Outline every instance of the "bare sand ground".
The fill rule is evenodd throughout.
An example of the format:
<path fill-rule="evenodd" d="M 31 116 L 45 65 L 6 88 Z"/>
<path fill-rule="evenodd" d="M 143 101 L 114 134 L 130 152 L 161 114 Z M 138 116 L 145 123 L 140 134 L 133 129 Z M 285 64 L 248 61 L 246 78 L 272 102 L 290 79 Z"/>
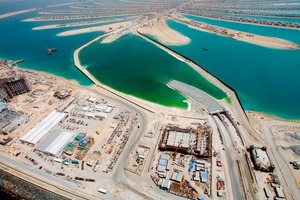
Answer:
<path fill-rule="evenodd" d="M 3 14 L 0 15 L 0 19 L 13 16 L 16 15 L 25 13 L 34 11 L 38 9 L 39 8 L 33 8 L 31 9 L 21 10 L 19 11 L 11 12 Z"/>
<path fill-rule="evenodd" d="M 110 23 L 115 22 L 115 23 L 119 21 L 123 21 L 127 19 L 128 20 L 132 19 L 134 17 L 129 18 L 130 17 L 126 18 L 120 18 L 104 20 L 97 20 L 89 22 L 77 22 L 73 23 L 57 24 L 47 25 L 34 27 L 32 30 L 37 30 L 52 29 L 61 28 L 72 27 L 88 25 L 91 25 L 103 23 Z"/>
<path fill-rule="evenodd" d="M 254 129 L 261 134 L 265 141 L 268 136 L 265 134 L 271 134 L 277 149 L 283 159 L 291 172 L 299 188 L 300 188 L 300 170 L 294 170 L 291 164 L 288 163 L 291 161 L 296 161 L 300 162 L 300 157 L 299 153 L 300 145 L 300 121 L 298 120 L 291 121 L 281 119 L 260 113 L 251 111 L 245 111 L 251 124 Z"/>
<path fill-rule="evenodd" d="M 135 20 L 111 24 L 108 25 L 98 26 L 87 28 L 79 29 L 68 31 L 63 32 L 58 34 L 58 36 L 66 36 L 79 34 L 98 31 L 110 32 L 112 33 L 102 40 L 102 43 L 109 43 L 130 32 L 134 33 L 137 30 L 141 32 L 141 33 L 145 33 L 153 35 L 157 37 L 162 43 L 174 45 L 182 45 L 186 44 L 190 42 L 189 38 L 173 30 L 165 23 L 165 19 L 157 19 L 145 22 L 144 26 Z"/>
<path fill-rule="evenodd" d="M 76 2 L 72 3 L 66 3 L 60 4 L 50 5 L 46 7 L 57 7 L 69 5 L 76 4 Z"/>
<path fill-rule="evenodd" d="M 138 28 L 138 31 L 144 34 L 149 34 L 154 36 L 158 38 L 157 39 L 166 44 L 178 45 L 182 45 L 186 44 L 190 42 L 190 39 L 187 37 L 172 29 L 166 24 L 165 19 L 166 18 L 158 18 L 150 21 L 148 21 L 142 26 Z"/>
<path fill-rule="evenodd" d="M 229 37 L 236 40 L 246 42 L 257 45 L 271 48 L 288 49 L 299 49 L 299 45 L 287 40 L 282 39 L 273 37 L 268 37 L 260 35 L 250 33 L 246 32 L 238 31 L 231 29 L 221 27 L 207 24 L 205 23 L 200 22 L 196 22 L 181 16 L 173 15 L 172 18 L 177 21 L 181 23 L 188 24 L 189 27 L 192 28 L 202 31 L 227 37 Z"/>

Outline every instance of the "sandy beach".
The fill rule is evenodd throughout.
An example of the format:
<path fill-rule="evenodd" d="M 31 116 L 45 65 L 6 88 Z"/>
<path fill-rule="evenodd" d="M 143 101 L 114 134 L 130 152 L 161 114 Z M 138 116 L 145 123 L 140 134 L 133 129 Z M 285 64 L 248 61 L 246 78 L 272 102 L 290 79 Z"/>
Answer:
<path fill-rule="evenodd" d="M 14 16 L 16 15 L 25 13 L 34 11 L 40 9 L 38 8 L 34 8 L 30 9 L 22 10 L 19 11 L 11 12 L 3 14 L 0 15 L 0 19 L 9 17 Z"/>
<path fill-rule="evenodd" d="M 59 36 L 68 36 L 80 34 L 92 32 L 101 32 L 99 31 L 107 32 L 111 32 L 122 28 L 126 26 L 127 26 L 133 22 L 131 21 L 127 21 L 125 22 L 115 23 L 107 25 L 97 26 L 86 28 L 79 29 L 67 31 L 62 32 L 56 35 Z"/>
<path fill-rule="evenodd" d="M 90 25 L 105 23 L 109 23 L 121 21 L 127 20 L 131 20 L 136 17 L 130 17 L 126 18 L 119 18 L 104 20 L 98 20 L 86 22 L 67 23 L 63 24 L 57 24 L 47 25 L 35 27 L 31 30 L 39 30 L 52 29 L 61 28 L 72 27 Z"/>

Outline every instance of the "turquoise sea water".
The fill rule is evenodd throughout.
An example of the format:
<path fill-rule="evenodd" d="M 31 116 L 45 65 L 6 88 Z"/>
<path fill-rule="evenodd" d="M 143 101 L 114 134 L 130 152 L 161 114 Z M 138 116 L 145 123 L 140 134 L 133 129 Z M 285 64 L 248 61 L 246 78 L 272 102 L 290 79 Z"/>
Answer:
<path fill-rule="evenodd" d="M 81 50 L 79 56 L 81 65 L 86 66 L 88 71 L 96 77 L 100 82 L 124 93 L 136 96 L 146 100 L 165 105 L 179 107 L 186 107 L 186 104 L 182 102 L 185 98 L 176 92 L 168 88 L 165 84 L 169 81 L 175 79 L 192 85 L 200 88 L 218 99 L 226 97 L 225 93 L 207 81 L 195 71 L 185 63 L 180 61 L 147 41 L 135 35 L 128 34 L 111 43 L 107 44 L 100 44 L 101 39 L 94 42 Z"/>
<path fill-rule="evenodd" d="M 183 46 L 170 46 L 193 60 L 217 77 L 236 90 L 244 108 L 278 116 L 289 119 L 300 119 L 300 93 L 298 88 L 300 84 L 299 74 L 300 66 L 300 50 L 283 50 L 266 48 L 195 30 L 173 21 L 168 21 L 169 26 L 191 38 L 191 43 Z M 111 44 L 105 45 L 105 51 L 99 49 L 99 53 L 94 52 L 90 57 L 108 55 L 100 62 L 86 62 L 91 72 L 104 82 L 122 91 L 147 99 L 152 98 L 154 102 L 175 106 L 184 107 L 183 98 L 180 94 L 168 89 L 164 84 L 169 80 L 175 78 L 201 88 L 203 80 L 182 62 L 174 58 L 163 51 L 153 46 L 137 36 L 127 35 Z M 0 20 L 0 58 L 15 60 L 22 58 L 26 61 L 20 64 L 21 67 L 44 71 L 70 79 L 76 80 L 83 85 L 90 85 L 91 83 L 73 64 L 73 53 L 75 49 L 90 40 L 101 34 L 101 32 L 97 32 L 57 38 L 56 34 L 63 31 L 81 28 L 77 27 L 37 31 L 32 31 L 33 27 L 50 24 L 55 24 L 59 22 L 20 22 L 24 19 L 39 16 L 35 11 Z M 197 18 L 197 20 L 212 24 L 268 36 L 283 38 L 300 44 L 300 31 L 227 22 L 203 18 Z M 0 2 L 0 13 L 3 13 L 61 3 L 66 3 L 71 1 L 51 1 L 47 2 L 38 0 L 22 1 L 14 1 Z M 45 43 L 49 39 L 48 46 L 57 48 L 58 51 L 49 56 L 46 52 Z M 205 90 L 215 95 L 220 92 L 209 85 Z M 139 76 L 147 68 L 147 75 Z M 152 58 L 144 57 L 150 51 Z M 70 9 L 62 6 L 54 9 Z M 113 60 L 109 60 L 109 55 L 114 55 Z M 27 2 L 35 2 L 34 7 Z M 208 51 L 202 51 L 203 47 L 208 48 Z M 141 46 L 146 47 L 147 51 L 143 50 Z M 101 44 L 96 48 L 104 48 Z M 172 66 L 166 68 L 161 66 Z M 145 65 L 145 60 L 149 61 Z M 101 64 L 101 68 L 96 66 Z"/>
<path fill-rule="evenodd" d="M 230 86 L 236 90 L 244 108 L 248 110 L 259 111 L 289 119 L 300 119 L 300 92 L 299 88 L 300 82 L 299 76 L 300 70 L 300 50 L 282 50 L 262 47 L 224 37 L 211 34 L 193 29 L 170 20 L 167 22 L 170 27 L 191 38 L 192 42 L 185 46 L 169 46 L 173 49 L 187 56 Z M 266 27 L 254 26 L 253 33 L 262 33 L 265 35 L 276 37 L 282 36 L 281 38 L 289 39 L 300 44 L 300 31 L 277 29 Z M 236 29 L 250 31 L 252 27 L 243 24 L 231 23 L 233 24 L 226 23 L 229 28 L 229 24 Z M 208 51 L 203 51 L 202 47 L 208 48 Z M 214 22 L 217 24 L 224 22 Z"/>
<path fill-rule="evenodd" d="M 44 30 L 36 31 L 32 31 L 33 27 L 46 24 L 39 22 L 22 22 L 23 19 L 36 16 L 36 13 L 33 12 L 2 19 L 0 20 L 1 26 L 1 35 L 6 37 L 0 37 L 0 58 L 12 60 L 25 59 L 25 62 L 19 63 L 19 67 L 34 69 L 34 70 L 45 71 L 60 76 L 78 81 L 81 85 L 91 85 L 92 83 L 89 79 L 82 75 L 73 64 L 73 51 L 90 40 L 101 34 L 101 32 L 96 32 L 65 37 L 56 37 L 55 35 L 63 31 L 80 28 L 80 27 L 67 28 Z M 59 50 L 49 55 L 47 54 L 46 45 L 46 40 L 49 47 L 54 47 Z"/>

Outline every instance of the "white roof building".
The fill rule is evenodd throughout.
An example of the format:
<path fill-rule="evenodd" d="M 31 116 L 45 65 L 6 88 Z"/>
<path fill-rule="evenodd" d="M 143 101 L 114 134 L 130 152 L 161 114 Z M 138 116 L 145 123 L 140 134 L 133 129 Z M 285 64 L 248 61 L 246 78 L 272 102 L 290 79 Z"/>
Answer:
<path fill-rule="evenodd" d="M 40 141 L 58 122 L 64 118 L 66 114 L 57 111 L 53 111 L 41 121 L 37 124 L 30 130 L 24 135 L 20 138 L 21 141 L 29 143 L 34 145 Z"/>
<path fill-rule="evenodd" d="M 39 143 L 35 149 L 44 153 L 47 154 L 54 156 L 59 156 L 59 155 L 65 146 L 71 138 L 73 135 L 73 133 L 71 132 L 61 132 L 60 130 L 56 129 L 50 133 Z"/>
<path fill-rule="evenodd" d="M 93 102 L 97 101 L 96 100 L 96 98 L 95 97 L 92 97 L 88 98 L 88 101 Z"/>
<path fill-rule="evenodd" d="M 108 106 L 106 104 L 102 104 L 100 105 L 96 105 L 95 108 L 97 111 L 104 111 Z"/>

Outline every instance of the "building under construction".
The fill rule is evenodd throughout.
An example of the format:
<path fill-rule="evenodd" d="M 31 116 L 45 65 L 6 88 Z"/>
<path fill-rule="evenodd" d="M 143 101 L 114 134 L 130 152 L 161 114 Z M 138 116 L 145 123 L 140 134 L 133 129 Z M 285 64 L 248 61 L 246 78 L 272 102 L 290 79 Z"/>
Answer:
<path fill-rule="evenodd" d="M 30 92 L 30 88 L 25 76 L 25 75 L 18 76 L 14 74 L 16 76 L 3 77 L 2 75 L 0 78 L 0 100 L 8 101 L 15 96 L 28 92 Z"/>
<path fill-rule="evenodd" d="M 20 111 L 16 111 L 8 108 L 6 103 L 0 101 L 0 134 L 4 134 L 4 135 L 8 134 L 12 132 L 16 129 L 22 124 L 26 123 L 28 120 L 28 115 L 25 113 Z"/>
<path fill-rule="evenodd" d="M 198 124 L 197 129 L 189 128 L 181 128 L 172 124 L 168 124 L 164 131 L 163 131 L 161 139 L 159 143 L 159 149 L 163 151 L 167 150 L 168 151 L 180 152 L 180 153 L 193 155 L 202 158 L 207 158 L 211 157 L 211 139 L 212 131 L 211 126 Z"/>
<path fill-rule="evenodd" d="M 266 151 L 267 151 L 267 147 L 257 148 L 259 147 L 254 147 L 252 144 L 248 150 L 250 153 L 252 162 L 253 162 L 255 170 L 258 170 L 264 172 L 274 172 L 272 171 L 276 168 L 275 167 L 270 161 Z"/>

